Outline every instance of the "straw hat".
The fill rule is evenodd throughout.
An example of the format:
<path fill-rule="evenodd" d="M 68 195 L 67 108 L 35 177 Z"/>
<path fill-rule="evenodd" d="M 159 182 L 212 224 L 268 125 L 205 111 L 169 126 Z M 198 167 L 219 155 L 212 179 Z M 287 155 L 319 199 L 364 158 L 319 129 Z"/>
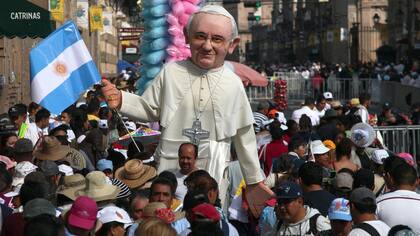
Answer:
<path fill-rule="evenodd" d="M 128 161 L 124 164 L 124 166 L 117 169 L 115 173 L 115 177 L 125 183 L 128 187 L 132 188 L 136 188 L 141 186 L 149 180 L 155 177 L 156 175 L 156 171 L 157 170 L 152 167 L 147 165 L 143 165 L 142 161 L 137 159 L 133 159 Z"/>
<path fill-rule="evenodd" d="M 374 141 L 376 137 L 376 134 L 373 128 L 369 124 L 363 123 L 356 123 L 351 129 L 351 136 L 350 138 L 355 145 L 359 147 L 367 147 L 371 145 Z"/>
<path fill-rule="evenodd" d="M 175 221 L 185 217 L 185 214 L 182 212 L 174 212 L 168 208 L 167 207 L 164 203 L 160 202 L 151 202 L 147 204 L 143 210 L 143 214 L 142 218 L 145 219 L 153 217 L 156 217 L 168 223 L 171 223 Z"/>
<path fill-rule="evenodd" d="M 37 159 L 42 160 L 46 160 L 57 161 L 65 158 L 68 153 L 69 153 L 70 149 L 70 147 L 62 145 L 61 144 L 56 137 L 52 136 L 45 136 L 42 141 L 40 146 L 34 153 L 34 155 Z"/>
<path fill-rule="evenodd" d="M 167 207 L 164 203 L 160 202 L 151 202 L 146 205 L 143 210 L 143 215 L 141 215 L 145 218 L 150 217 L 155 217 L 156 215 L 156 210 L 161 209 L 167 209 Z"/>
<path fill-rule="evenodd" d="M 72 200 L 76 200 L 76 195 L 74 194 L 78 191 L 83 190 L 86 186 L 86 180 L 84 176 L 80 174 L 73 174 L 75 175 L 65 176 L 64 179 L 63 185 L 60 186 L 56 194 L 60 194 L 65 196 Z"/>
<path fill-rule="evenodd" d="M 76 197 L 81 196 L 87 196 L 95 200 L 96 202 L 115 199 L 120 191 L 119 187 L 113 185 L 107 182 L 107 178 L 103 172 L 99 171 L 91 171 L 86 177 L 86 189 L 80 190 L 75 193 Z"/>

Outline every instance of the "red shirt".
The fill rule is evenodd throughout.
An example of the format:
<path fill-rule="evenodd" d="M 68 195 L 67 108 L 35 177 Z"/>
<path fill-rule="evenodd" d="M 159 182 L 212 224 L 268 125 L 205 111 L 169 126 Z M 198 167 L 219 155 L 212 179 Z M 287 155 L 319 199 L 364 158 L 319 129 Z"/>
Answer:
<path fill-rule="evenodd" d="M 264 172 L 266 176 L 269 174 L 273 161 L 273 159 L 279 158 L 282 154 L 288 153 L 288 147 L 284 144 L 283 139 L 279 139 L 281 140 L 274 140 L 266 146 L 265 155 L 260 153 L 264 150 L 264 146 L 259 150 L 260 162 L 264 163 Z"/>
<path fill-rule="evenodd" d="M 1 235 L 4 236 L 8 236 L 12 235 L 17 236 L 24 236 L 24 223 L 23 214 L 21 213 L 13 213 L 4 220 Z"/>

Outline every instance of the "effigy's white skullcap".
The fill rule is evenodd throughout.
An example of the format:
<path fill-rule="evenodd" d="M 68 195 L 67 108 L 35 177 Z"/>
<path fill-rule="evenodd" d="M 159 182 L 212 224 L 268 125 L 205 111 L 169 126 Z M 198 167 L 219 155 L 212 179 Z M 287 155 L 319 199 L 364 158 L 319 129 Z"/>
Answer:
<path fill-rule="evenodd" d="M 205 5 L 196 12 L 191 15 L 187 24 L 187 32 L 189 32 L 189 29 L 193 18 L 196 14 L 201 13 L 205 13 L 218 15 L 222 15 L 229 18 L 231 22 L 232 26 L 232 38 L 234 38 L 238 37 L 238 31 L 236 22 L 233 16 L 223 7 L 219 5 Z"/>

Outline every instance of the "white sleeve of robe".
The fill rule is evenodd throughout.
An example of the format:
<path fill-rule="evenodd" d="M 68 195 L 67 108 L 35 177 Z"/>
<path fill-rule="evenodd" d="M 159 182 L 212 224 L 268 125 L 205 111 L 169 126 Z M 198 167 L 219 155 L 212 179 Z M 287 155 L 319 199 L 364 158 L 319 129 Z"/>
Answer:
<path fill-rule="evenodd" d="M 258 183 L 263 181 L 264 179 L 260 171 L 254 171 L 260 169 L 259 164 L 258 155 L 256 147 L 256 139 L 253 127 L 254 126 L 250 125 L 237 130 L 237 134 L 233 138 L 233 140 L 241 168 L 245 181 L 247 185 L 254 184 Z"/>
<path fill-rule="evenodd" d="M 120 111 L 125 115 L 132 119 L 139 120 L 143 122 L 159 121 L 161 102 L 161 81 L 159 77 L 157 77 L 150 87 L 144 92 L 143 96 L 138 96 L 138 95 L 122 91 L 122 105 Z"/>

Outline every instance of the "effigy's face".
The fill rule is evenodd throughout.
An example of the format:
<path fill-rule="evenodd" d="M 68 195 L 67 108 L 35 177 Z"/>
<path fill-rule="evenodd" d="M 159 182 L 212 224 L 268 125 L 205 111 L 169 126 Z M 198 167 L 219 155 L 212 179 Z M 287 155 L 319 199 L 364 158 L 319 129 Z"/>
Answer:
<path fill-rule="evenodd" d="M 220 15 L 200 13 L 196 15 L 191 23 L 189 35 L 189 40 L 191 51 L 191 61 L 198 66 L 204 69 L 213 69 L 222 66 L 225 58 L 228 53 L 232 53 L 237 44 L 231 40 L 232 31 L 230 19 L 227 17 Z"/>

